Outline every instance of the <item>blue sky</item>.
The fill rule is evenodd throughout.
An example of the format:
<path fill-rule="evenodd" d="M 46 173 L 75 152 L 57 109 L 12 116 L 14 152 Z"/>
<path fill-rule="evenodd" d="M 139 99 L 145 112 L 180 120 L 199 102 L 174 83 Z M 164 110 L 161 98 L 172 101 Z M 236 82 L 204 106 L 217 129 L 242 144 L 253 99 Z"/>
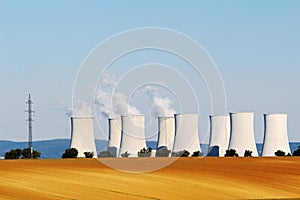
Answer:
<path fill-rule="evenodd" d="M 254 111 L 256 115 L 255 122 L 257 143 L 262 141 L 262 113 L 284 112 L 289 114 L 289 138 L 293 141 L 300 141 L 300 96 L 299 89 L 300 81 L 298 77 L 300 73 L 300 0 L 233 1 L 128 1 L 111 1 L 0 1 L 0 88 L 1 94 L 0 107 L 1 111 L 0 122 L 0 139 L 21 141 L 27 139 L 25 104 L 28 92 L 32 93 L 35 103 L 34 107 L 37 112 L 35 116 L 34 139 L 65 138 L 70 137 L 69 120 L 66 114 L 65 105 L 71 105 L 72 90 L 77 71 L 80 65 L 89 53 L 96 45 L 110 36 L 129 29 L 143 27 L 161 27 L 173 29 L 189 35 L 205 47 L 217 65 L 222 75 L 226 90 L 228 101 L 228 111 Z M 203 121 L 202 131 L 206 131 L 208 119 L 209 110 L 205 110 L 199 119 Z"/>

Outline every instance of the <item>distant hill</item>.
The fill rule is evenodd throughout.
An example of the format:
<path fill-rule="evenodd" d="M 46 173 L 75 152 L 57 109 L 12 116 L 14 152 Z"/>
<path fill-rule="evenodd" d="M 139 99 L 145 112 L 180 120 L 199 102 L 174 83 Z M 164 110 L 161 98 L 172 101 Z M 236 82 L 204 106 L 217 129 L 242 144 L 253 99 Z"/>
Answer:
<path fill-rule="evenodd" d="M 41 158 L 60 158 L 64 151 L 69 147 L 70 141 L 69 139 L 55 139 L 53 140 L 49 140 L 37 141 L 33 142 L 34 149 L 37 150 L 42 153 Z M 18 148 L 23 149 L 27 147 L 29 143 L 25 142 L 20 142 L 6 141 L 0 140 L 0 157 L 4 156 L 5 152 L 9 151 L 9 150 Z M 97 152 L 100 152 L 106 150 L 108 142 L 105 140 L 96 140 L 96 144 Z M 299 142 L 292 142 L 294 143 L 290 143 L 291 150 L 292 152 L 297 149 L 300 144 Z M 157 142 L 155 141 L 147 141 L 147 146 L 153 148 L 151 149 L 156 149 Z M 203 152 L 204 155 L 206 155 L 208 147 L 208 145 L 206 144 L 201 144 L 201 148 Z M 260 156 L 262 148 L 262 144 L 257 144 L 257 148 Z"/>
<path fill-rule="evenodd" d="M 70 143 L 70 139 L 56 139 L 52 140 L 48 140 L 38 141 L 33 142 L 33 146 L 35 150 L 41 152 L 41 158 L 61 158 L 61 156 L 68 147 L 69 147 Z M 23 149 L 28 147 L 28 142 L 20 142 L 6 141 L 0 140 L 0 157 L 3 157 L 7 151 L 18 148 Z M 96 144 L 97 152 L 100 152 L 106 150 L 108 142 L 105 140 L 96 140 Z M 154 149 L 156 148 L 156 142 L 154 141 L 150 141 L 146 143 L 148 144 L 147 145 Z"/>
<path fill-rule="evenodd" d="M 52 140 L 46 140 L 33 142 L 34 149 L 42 153 L 40 158 L 60 158 L 64 151 L 68 148 L 70 144 L 70 140 L 68 139 L 56 139 Z M 9 150 L 18 148 L 23 149 L 28 147 L 28 143 L 26 142 L 22 142 L 2 141 L 0 139 L 0 157 L 4 156 L 5 152 L 9 151 Z M 96 140 L 97 151 L 101 151 L 105 149 L 106 149 L 107 143 L 107 141 L 103 140 Z"/>

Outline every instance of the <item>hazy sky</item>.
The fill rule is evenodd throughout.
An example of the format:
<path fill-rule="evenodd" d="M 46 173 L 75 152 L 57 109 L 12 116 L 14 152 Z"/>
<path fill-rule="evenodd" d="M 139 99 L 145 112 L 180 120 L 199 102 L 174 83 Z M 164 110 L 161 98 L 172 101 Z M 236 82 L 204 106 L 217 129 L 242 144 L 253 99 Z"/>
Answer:
<path fill-rule="evenodd" d="M 25 104 L 28 93 L 32 93 L 36 112 L 34 126 L 34 140 L 70 137 L 70 123 L 66 111 L 66 107 L 71 105 L 73 84 L 80 65 L 89 53 L 96 45 L 110 36 L 129 29 L 143 27 L 160 27 L 173 29 L 191 36 L 205 48 L 218 66 L 225 84 L 228 102 L 228 111 L 254 111 L 256 115 L 255 120 L 255 134 L 257 143 L 262 141 L 262 113 L 284 112 L 289 114 L 289 138 L 293 141 L 300 141 L 300 94 L 299 90 L 300 82 L 300 1 L 295 0 L 243 1 L 147 1 L 71 1 L 0 1 L 0 89 L 1 93 L 0 108 L 0 140 L 10 140 L 23 141 L 27 139 Z M 200 131 L 207 132 L 209 108 L 200 115 Z M 130 65 L 125 59 L 119 65 Z M 102 132 L 95 135 L 101 138 Z M 116 74 L 120 73 L 115 69 Z"/>

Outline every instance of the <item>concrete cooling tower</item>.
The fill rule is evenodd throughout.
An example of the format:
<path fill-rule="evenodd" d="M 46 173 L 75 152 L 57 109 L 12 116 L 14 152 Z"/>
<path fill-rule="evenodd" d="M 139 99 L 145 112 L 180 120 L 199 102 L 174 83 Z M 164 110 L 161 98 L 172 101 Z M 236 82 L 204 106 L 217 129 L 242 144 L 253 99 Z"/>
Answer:
<path fill-rule="evenodd" d="M 243 112 L 239 113 L 230 113 L 231 129 L 231 133 L 230 140 L 229 149 L 235 149 L 239 156 L 243 158 L 246 149 L 252 151 L 252 156 L 258 156 L 258 154 L 255 141 L 254 132 L 254 113 L 248 112 Z"/>
<path fill-rule="evenodd" d="M 128 157 L 137 157 L 137 153 L 143 148 L 147 148 L 146 144 L 145 129 L 145 120 L 144 116 L 140 115 L 134 115 L 130 116 L 121 116 L 122 130 L 121 144 L 120 149 L 119 156 L 127 151 L 131 155 Z"/>
<path fill-rule="evenodd" d="M 175 132 L 175 122 L 174 117 L 159 117 L 158 120 L 158 131 L 159 129 L 158 138 L 157 149 L 161 148 L 162 147 L 167 147 L 168 150 L 172 150 L 173 148 Z"/>
<path fill-rule="evenodd" d="M 262 153 L 262 156 L 275 156 L 275 152 L 278 150 L 284 151 L 286 153 L 291 153 L 288 139 L 287 126 L 287 115 L 285 114 L 265 114 L 264 117 L 264 141 Z"/>
<path fill-rule="evenodd" d="M 191 153 L 189 154 L 191 155 L 196 151 L 201 151 L 198 133 L 198 115 L 192 114 L 176 114 L 175 117 L 175 137 L 173 149 L 173 152 L 177 152 L 179 151 L 186 150 Z"/>
<path fill-rule="evenodd" d="M 93 118 L 91 117 L 72 117 L 71 120 L 71 141 L 70 148 L 76 148 L 78 151 L 78 157 L 85 157 L 84 152 L 93 152 L 95 158 L 97 157 L 97 153 L 95 144 L 94 133 L 94 129 Z"/>
<path fill-rule="evenodd" d="M 117 117 L 109 119 L 109 136 L 108 151 L 113 155 L 116 157 L 120 156 L 119 155 L 120 146 L 121 140 L 122 131 L 121 122 L 121 117 Z"/>
<path fill-rule="evenodd" d="M 208 156 L 218 156 L 223 157 L 225 154 L 227 149 L 228 149 L 230 134 L 230 117 L 228 116 L 210 116 L 210 138 L 209 143 Z"/>

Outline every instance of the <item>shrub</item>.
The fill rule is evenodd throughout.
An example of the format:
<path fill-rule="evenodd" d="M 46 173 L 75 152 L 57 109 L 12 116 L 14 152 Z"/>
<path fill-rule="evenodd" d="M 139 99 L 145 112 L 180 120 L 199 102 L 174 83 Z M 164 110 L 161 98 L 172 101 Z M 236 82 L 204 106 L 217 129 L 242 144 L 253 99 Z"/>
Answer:
<path fill-rule="evenodd" d="M 32 151 L 32 157 L 31 154 L 31 150 L 30 148 L 26 148 L 22 150 L 20 149 L 10 150 L 10 151 L 5 153 L 5 159 L 18 159 L 22 158 L 23 159 L 36 158 L 40 157 L 41 153 L 35 150 Z"/>
<path fill-rule="evenodd" d="M 167 147 L 163 147 L 159 148 L 156 152 L 156 155 L 154 156 L 159 157 L 169 157 L 171 150 L 168 150 Z"/>
<path fill-rule="evenodd" d="M 93 158 L 94 156 L 94 152 L 84 152 L 85 158 Z"/>
<path fill-rule="evenodd" d="M 126 157 L 126 158 L 130 156 L 130 152 L 129 154 L 127 151 L 123 153 L 122 152 L 121 157 Z"/>
<path fill-rule="evenodd" d="M 152 149 L 150 146 L 147 150 L 145 147 L 138 152 L 138 157 L 150 157 L 152 153 Z"/>
<path fill-rule="evenodd" d="M 293 156 L 300 156 L 300 146 L 298 146 L 298 149 L 293 152 Z"/>
<path fill-rule="evenodd" d="M 180 158 L 181 157 L 187 157 L 191 154 L 187 151 L 185 149 L 181 154 Z"/>
<path fill-rule="evenodd" d="M 77 158 L 78 154 L 78 150 L 75 148 L 69 148 L 65 150 L 65 153 L 63 153 L 62 158 Z"/>
<path fill-rule="evenodd" d="M 20 158 L 22 154 L 22 150 L 20 149 L 16 149 L 12 150 L 8 151 L 10 152 L 6 152 L 4 157 L 6 158 L 4 159 L 18 159 Z"/>
<path fill-rule="evenodd" d="M 178 152 L 172 152 L 171 155 L 171 157 L 179 157 Z"/>
<path fill-rule="evenodd" d="M 107 150 L 112 156 L 113 157 L 117 157 L 117 148 L 115 147 L 108 147 Z"/>
<path fill-rule="evenodd" d="M 171 156 L 174 157 L 187 157 L 191 154 L 186 150 L 182 150 L 184 151 L 172 152 Z"/>
<path fill-rule="evenodd" d="M 250 150 L 245 150 L 244 157 L 252 157 L 252 151 Z"/>
<path fill-rule="evenodd" d="M 239 157 L 239 155 L 237 154 L 235 149 L 229 149 L 231 150 L 226 150 L 226 152 L 224 156 L 227 157 Z"/>
<path fill-rule="evenodd" d="M 108 151 L 103 151 L 99 153 L 98 156 L 100 158 L 107 158 L 116 157 Z"/>
<path fill-rule="evenodd" d="M 31 149 L 29 148 L 25 148 L 27 149 L 23 149 L 22 154 L 22 159 L 36 158 L 40 157 L 41 153 L 35 150 L 32 150 L 32 157 L 31 154 Z"/>
<path fill-rule="evenodd" d="M 199 157 L 203 156 L 203 153 L 199 151 L 195 151 L 194 153 L 193 151 L 192 157 Z"/>
<path fill-rule="evenodd" d="M 284 151 L 280 150 L 279 150 L 275 152 L 275 155 L 280 157 L 281 156 L 285 156 L 286 155 Z"/>

